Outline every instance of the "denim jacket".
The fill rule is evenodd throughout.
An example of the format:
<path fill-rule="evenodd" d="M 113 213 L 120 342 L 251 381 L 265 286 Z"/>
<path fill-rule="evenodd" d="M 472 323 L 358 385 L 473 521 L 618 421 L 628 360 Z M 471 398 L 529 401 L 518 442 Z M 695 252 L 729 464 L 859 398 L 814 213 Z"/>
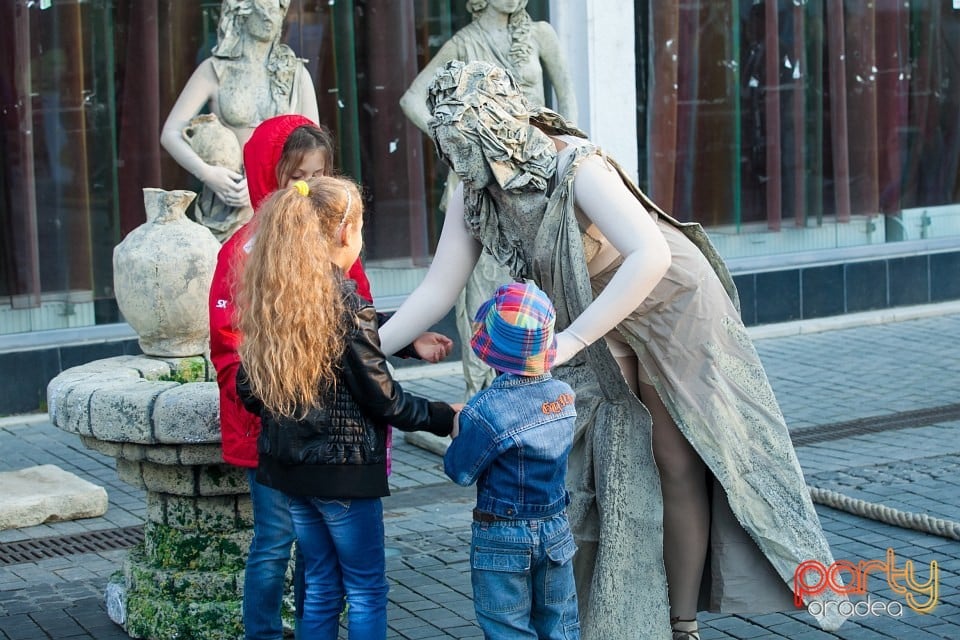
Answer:
<path fill-rule="evenodd" d="M 545 519 L 563 511 L 569 501 L 565 486 L 567 458 L 572 446 L 575 420 L 574 393 L 570 386 L 547 373 L 534 378 L 505 373 L 497 377 L 489 388 L 475 395 L 459 415 L 460 434 L 451 443 L 444 457 L 445 472 L 456 483 L 464 486 L 477 482 L 477 510 L 512 519 Z"/>

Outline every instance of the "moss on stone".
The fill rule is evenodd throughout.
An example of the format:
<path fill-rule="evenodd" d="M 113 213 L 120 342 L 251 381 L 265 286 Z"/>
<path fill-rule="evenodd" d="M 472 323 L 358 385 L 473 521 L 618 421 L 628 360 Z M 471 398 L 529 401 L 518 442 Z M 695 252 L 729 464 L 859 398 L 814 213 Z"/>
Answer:
<path fill-rule="evenodd" d="M 168 639 L 185 640 L 235 640 L 243 637 L 243 632 L 240 601 L 219 602 L 187 601 L 166 600 L 137 594 L 128 594 L 127 618 L 125 629 L 131 637 L 164 640 Z"/>
<path fill-rule="evenodd" d="M 191 357 L 180 359 L 176 367 L 172 369 L 170 374 L 160 375 L 157 380 L 166 381 L 174 381 L 182 384 L 193 382 L 208 381 L 208 368 L 206 359 L 202 356 Z"/>
<path fill-rule="evenodd" d="M 149 596 L 163 599 L 191 601 L 223 601 L 240 600 L 242 596 L 240 587 L 243 577 L 243 571 L 238 569 L 196 570 L 157 567 L 149 565 L 142 549 L 134 549 L 130 553 L 124 565 L 127 586 L 130 591 L 142 596 Z"/>
<path fill-rule="evenodd" d="M 145 548 L 149 562 L 159 567 L 170 568 L 216 570 L 224 570 L 228 571 L 243 568 L 245 560 L 245 551 L 233 537 L 245 535 L 241 532 L 233 532 L 222 534 L 194 531 L 185 531 L 157 523 L 147 523 L 145 530 Z"/>

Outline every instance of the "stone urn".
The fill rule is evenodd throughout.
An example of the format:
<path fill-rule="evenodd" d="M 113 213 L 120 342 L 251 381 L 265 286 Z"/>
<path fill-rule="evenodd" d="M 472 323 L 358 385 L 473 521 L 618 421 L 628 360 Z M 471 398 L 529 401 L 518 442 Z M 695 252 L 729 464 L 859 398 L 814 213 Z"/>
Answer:
<path fill-rule="evenodd" d="M 242 148 L 237 135 L 214 114 L 202 114 L 193 118 L 181 132 L 182 137 L 196 154 L 209 165 L 227 168 L 239 174 L 243 174 L 243 163 Z M 193 212 L 198 222 L 209 228 L 216 238 L 222 242 L 229 238 L 233 233 L 252 218 L 253 210 L 249 206 L 234 208 L 226 204 L 208 187 L 204 186 Z"/>
<path fill-rule="evenodd" d="M 181 132 L 184 139 L 190 146 L 207 164 L 224 167 L 240 173 L 243 169 L 243 163 L 242 150 L 236 134 L 224 125 L 215 114 L 202 114 L 193 118 Z"/>
<path fill-rule="evenodd" d="M 185 190 L 168 191 L 152 188 L 144 188 L 146 222 L 132 231 L 114 248 L 113 261 L 115 295 L 121 313 L 138 334 L 140 347 L 146 355 L 179 358 L 206 353 L 209 340 L 209 318 L 207 299 L 220 245 L 209 229 L 188 219 L 184 213 L 196 194 Z"/>

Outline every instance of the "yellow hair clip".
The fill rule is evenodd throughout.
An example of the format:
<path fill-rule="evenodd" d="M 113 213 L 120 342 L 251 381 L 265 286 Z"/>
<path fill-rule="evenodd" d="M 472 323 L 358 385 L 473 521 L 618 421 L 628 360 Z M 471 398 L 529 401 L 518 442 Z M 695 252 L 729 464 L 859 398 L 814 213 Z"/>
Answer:
<path fill-rule="evenodd" d="M 302 180 L 298 180 L 293 184 L 293 188 L 294 188 L 298 191 L 300 195 L 304 196 L 308 196 L 310 192 L 309 186 L 306 182 Z"/>

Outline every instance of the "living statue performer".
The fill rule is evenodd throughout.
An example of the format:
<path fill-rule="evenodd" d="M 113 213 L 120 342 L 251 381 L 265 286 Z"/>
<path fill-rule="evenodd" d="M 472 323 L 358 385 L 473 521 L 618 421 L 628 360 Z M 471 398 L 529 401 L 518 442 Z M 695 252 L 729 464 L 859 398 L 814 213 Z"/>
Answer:
<path fill-rule="evenodd" d="M 652 204 L 616 164 L 557 113 L 529 105 L 510 74 L 488 63 L 454 61 L 438 72 L 430 86 L 431 134 L 441 156 L 463 181 L 451 200 L 433 263 L 419 286 L 381 330 L 383 350 L 393 352 L 449 311 L 483 249 L 516 278 L 534 280 L 557 307 L 557 377 L 576 389 L 577 429 L 568 468 L 569 515 L 579 549 L 575 561 L 584 638 L 697 639 L 697 610 L 749 613 L 794 609 L 791 587 L 798 564 L 808 559 L 831 565 L 833 558 L 812 503 L 781 412 L 759 358 L 740 319 L 736 292 L 728 271 L 698 224 L 681 224 Z M 843 620 L 833 605 L 817 620 L 824 629 L 836 629 Z"/>
<path fill-rule="evenodd" d="M 528 0 L 467 0 L 466 7 L 473 17 L 472 22 L 455 33 L 442 47 L 415 79 L 400 101 L 404 113 L 420 129 L 429 135 L 428 124 L 430 115 L 426 107 L 427 90 L 435 72 L 452 60 L 489 62 L 510 71 L 519 84 L 528 102 L 537 106 L 545 106 L 545 74 L 553 86 L 558 100 L 558 111 L 570 121 L 576 121 L 577 109 L 569 72 L 555 32 L 548 22 L 533 21 L 525 9 Z M 498 286 L 510 281 L 509 275 L 504 268 L 484 254 L 457 301 L 455 317 L 461 341 L 461 354 L 467 399 L 490 384 L 495 376 L 494 372 L 474 355 L 469 345 L 473 315 L 481 303 L 491 297 Z M 456 174 L 450 174 L 441 206 L 445 206 L 457 184 Z"/>
<path fill-rule="evenodd" d="M 161 144 L 179 164 L 204 184 L 196 205 L 196 215 L 222 242 L 253 216 L 245 179 L 240 170 L 215 163 L 194 149 L 184 131 L 204 108 L 208 107 L 224 126 L 222 136 L 231 131 L 241 149 L 259 123 L 276 115 L 301 114 L 316 123 L 320 119 L 313 83 L 303 61 L 286 45 L 280 42 L 283 23 L 290 0 L 223 0 L 218 28 L 218 41 L 210 57 L 201 62 L 184 87 L 164 124 L 161 135 Z"/>

